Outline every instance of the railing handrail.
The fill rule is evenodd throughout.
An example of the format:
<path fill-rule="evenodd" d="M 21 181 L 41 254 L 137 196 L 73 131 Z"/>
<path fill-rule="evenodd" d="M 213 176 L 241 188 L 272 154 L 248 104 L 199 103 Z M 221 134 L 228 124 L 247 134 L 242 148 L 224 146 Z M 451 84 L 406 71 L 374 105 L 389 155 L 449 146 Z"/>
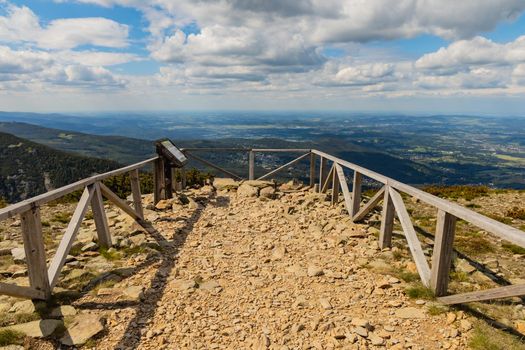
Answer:
<path fill-rule="evenodd" d="M 91 184 L 105 179 L 109 177 L 118 175 L 129 172 L 133 170 L 141 168 L 155 161 L 159 157 L 157 156 L 152 158 L 117 169 L 104 173 L 95 175 L 61 187 L 25 200 L 10 205 L 0 210 L 0 221 L 29 210 L 35 206 L 39 206 L 56 199 L 67 194 L 83 188 Z"/>

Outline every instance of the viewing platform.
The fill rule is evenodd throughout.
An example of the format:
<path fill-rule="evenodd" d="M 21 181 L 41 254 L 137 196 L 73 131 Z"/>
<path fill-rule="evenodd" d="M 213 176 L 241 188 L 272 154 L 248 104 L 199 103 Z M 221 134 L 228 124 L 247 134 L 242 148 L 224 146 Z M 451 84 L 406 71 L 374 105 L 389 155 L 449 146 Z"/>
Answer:
<path fill-rule="evenodd" d="M 361 348 L 418 349 L 465 348 L 473 328 L 472 316 L 463 311 L 451 312 L 447 305 L 525 296 L 525 284 L 513 284 L 455 250 L 456 226 L 474 226 L 489 240 L 502 240 L 525 248 L 525 232 L 465 207 L 317 150 L 303 149 L 229 149 L 181 149 L 183 156 L 223 174 L 203 186 L 188 188 L 184 174 L 188 165 L 176 164 L 159 149 L 156 157 L 103 174 L 94 176 L 1 209 L 0 217 L 19 244 L 20 261 L 27 263 L 27 276 L 16 271 L 0 284 L 0 294 L 44 301 L 34 331 L 53 344 L 78 345 L 91 340 L 97 349 L 148 349 L 169 347 L 194 349 L 227 348 L 294 349 Z M 487 275 L 489 288 L 454 293 L 449 286 L 452 261 L 463 262 Z M 210 162 L 202 153 L 225 152 L 248 154 L 246 177 Z M 77 205 L 64 220 L 63 233 L 48 237 L 46 231 L 59 209 L 68 208 L 55 200 L 79 190 L 83 191 Z M 299 155 L 292 160 L 264 174 L 257 174 L 257 156 L 268 153 Z M 131 192 L 129 198 L 121 198 L 102 181 L 117 175 L 128 175 Z M 411 216 L 421 208 L 434 213 L 433 232 L 424 232 Z M 272 180 L 291 167 L 308 169 L 303 182 Z M 153 169 L 154 194 L 143 194 L 141 190 L 141 168 Z M 53 312 L 68 305 L 76 312 L 68 315 Z M 411 299 L 406 287 L 414 282 L 415 297 Z M 8 307 L 29 305 L 20 300 Z"/>

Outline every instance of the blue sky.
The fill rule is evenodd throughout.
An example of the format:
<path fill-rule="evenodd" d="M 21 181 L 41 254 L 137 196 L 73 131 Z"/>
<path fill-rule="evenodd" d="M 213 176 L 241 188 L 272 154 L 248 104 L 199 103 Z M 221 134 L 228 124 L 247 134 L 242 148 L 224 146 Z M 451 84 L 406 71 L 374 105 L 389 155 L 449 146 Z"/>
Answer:
<path fill-rule="evenodd" d="M 438 113 L 525 114 L 525 68 L 525 3 L 521 0 L 480 1 L 476 0 L 398 0 L 394 6 L 389 0 L 356 1 L 328 0 L 264 0 L 245 2 L 237 0 L 172 1 L 104 0 L 17 1 L 0 0 L 0 102 L 6 110 L 58 111 L 206 109 L 299 109 L 311 104 L 317 109 L 386 110 L 401 112 L 429 112 L 430 106 Z"/>

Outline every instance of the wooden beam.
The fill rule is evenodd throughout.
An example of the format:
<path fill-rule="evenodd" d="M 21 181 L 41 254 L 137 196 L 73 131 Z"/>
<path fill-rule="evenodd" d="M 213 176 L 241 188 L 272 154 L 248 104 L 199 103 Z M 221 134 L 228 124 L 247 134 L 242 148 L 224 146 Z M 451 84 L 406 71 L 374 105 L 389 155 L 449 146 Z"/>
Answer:
<path fill-rule="evenodd" d="M 249 180 L 254 180 L 255 160 L 255 155 L 253 151 L 249 151 Z"/>
<path fill-rule="evenodd" d="M 220 172 L 229 176 L 236 180 L 241 180 L 243 179 L 239 176 L 216 165 L 200 157 L 186 151 L 185 155 L 194 159 L 217 170 Z"/>
<path fill-rule="evenodd" d="M 156 205 L 160 200 L 165 199 L 164 192 L 165 181 L 164 176 L 165 175 L 164 170 L 164 161 L 162 157 L 158 157 L 155 161 L 154 166 L 154 205 Z"/>
<path fill-rule="evenodd" d="M 101 191 L 104 196 L 105 197 L 112 202 L 126 213 L 136 220 L 139 224 L 143 221 L 137 214 L 134 209 L 129 206 L 126 202 L 119 197 L 106 186 L 102 183 L 100 183 L 100 185 Z"/>
<path fill-rule="evenodd" d="M 309 184 L 311 188 L 313 188 L 315 184 L 316 162 L 316 156 L 314 153 L 310 153 L 310 175 L 309 173 L 310 184 Z"/>
<path fill-rule="evenodd" d="M 172 168 L 169 161 L 166 159 L 164 159 L 164 199 L 169 199 L 173 198 L 173 183 Z"/>
<path fill-rule="evenodd" d="M 52 290 L 58 281 L 59 276 L 71 247 L 76 237 L 83 219 L 89 207 L 89 205 L 95 191 L 95 183 L 86 187 L 77 205 L 69 223 L 61 240 L 47 272 L 49 283 Z"/>
<path fill-rule="evenodd" d="M 335 168 L 333 164 L 332 166 L 326 177 L 326 179 L 321 190 L 321 193 L 326 193 L 328 190 L 329 186 L 330 186 L 333 179 L 333 174 Z"/>
<path fill-rule="evenodd" d="M 325 157 L 321 157 L 320 160 L 319 179 L 319 192 L 321 192 L 327 177 L 327 160 Z"/>
<path fill-rule="evenodd" d="M 389 188 L 390 197 L 391 197 L 398 217 L 400 221 L 411 252 L 421 279 L 423 284 L 428 287 L 430 280 L 430 270 L 417 235 L 403 201 L 401 196 L 398 192 L 391 188 Z"/>
<path fill-rule="evenodd" d="M 353 222 L 357 222 L 361 220 L 382 200 L 384 196 L 385 186 L 383 186 L 359 211 L 353 218 Z"/>
<path fill-rule="evenodd" d="M 378 244 L 381 249 L 387 248 L 392 246 L 392 238 L 394 223 L 395 209 L 390 195 L 388 186 L 386 186 L 384 190 L 383 199 L 383 204 L 381 224 L 379 240 Z"/>
<path fill-rule="evenodd" d="M 359 212 L 361 199 L 362 185 L 362 174 L 356 171 L 354 171 L 353 183 L 352 200 L 352 205 L 350 210 L 352 219 L 358 212 Z"/>
<path fill-rule="evenodd" d="M 339 164 L 335 163 L 335 167 L 339 182 L 342 190 L 345 203 L 345 206 L 350 216 L 351 216 L 350 212 L 351 202 L 351 195 L 349 191 L 346 179 L 344 173 L 343 169 Z"/>
<path fill-rule="evenodd" d="M 31 287 L 44 293 L 46 300 L 51 294 L 51 290 L 48 278 L 47 272 L 45 248 L 42 231 L 42 227 L 39 207 L 35 207 L 21 214 L 21 227 L 28 272 L 29 282 Z"/>
<path fill-rule="evenodd" d="M 16 297 L 32 299 L 43 300 L 47 299 L 46 295 L 43 291 L 37 290 L 33 288 L 25 286 L 21 286 L 0 282 L 0 294 Z"/>
<path fill-rule="evenodd" d="M 255 148 L 250 150 L 257 152 L 265 152 L 269 153 L 273 152 L 280 153 L 278 152 L 291 153 L 303 153 L 305 152 L 310 153 L 311 151 L 311 149 L 267 149 L 257 149 Z"/>
<path fill-rule="evenodd" d="M 141 192 L 140 183 L 140 181 L 139 172 L 137 168 L 129 173 L 132 193 L 132 195 L 134 206 L 135 211 L 139 217 L 143 219 L 144 217 L 143 212 Z"/>
<path fill-rule="evenodd" d="M 339 200 L 339 193 L 340 189 L 339 178 L 336 170 L 336 166 L 337 164 L 335 162 L 334 167 L 332 182 L 332 187 L 331 204 L 333 205 L 337 205 Z"/>
<path fill-rule="evenodd" d="M 499 222 L 495 220 L 473 211 L 458 204 L 440 198 L 425 192 L 409 185 L 404 184 L 400 182 L 365 168 L 338 158 L 317 150 L 312 150 L 313 153 L 338 163 L 345 167 L 361 173 L 366 176 L 384 184 L 388 184 L 391 187 L 397 190 L 408 194 L 415 198 L 420 200 L 437 208 L 445 211 L 482 229 L 520 246 L 525 248 L 525 235 L 523 231 L 517 229 Z"/>
<path fill-rule="evenodd" d="M 441 210 L 438 210 L 434 248 L 433 252 L 431 273 L 430 286 L 434 291 L 436 296 L 442 296 L 447 294 L 449 275 L 453 252 L 453 245 L 455 233 L 456 219 L 454 216 Z"/>
<path fill-rule="evenodd" d="M 437 298 L 438 301 L 446 305 L 450 305 L 470 302 L 479 301 L 483 301 L 487 300 L 511 297 L 521 296 L 525 295 L 525 284 L 520 284 L 518 285 L 512 285 L 485 290 L 465 293 L 441 297 Z"/>
<path fill-rule="evenodd" d="M 91 198 L 91 206 L 95 223 L 96 230 L 99 244 L 101 247 L 108 248 L 112 246 L 112 242 L 107 220 L 107 217 L 105 212 L 100 183 L 93 184 L 94 190 L 93 194 Z"/>
<path fill-rule="evenodd" d="M 262 180 L 283 170 L 300 161 L 306 157 L 309 156 L 310 153 L 306 153 L 283 165 L 258 178 L 257 180 Z"/>
<path fill-rule="evenodd" d="M 30 210 L 33 206 L 40 206 L 46 203 L 61 197 L 67 194 L 83 188 L 90 184 L 103 180 L 109 177 L 126 173 L 134 169 L 141 168 L 155 161 L 158 157 L 154 157 L 141 162 L 108 172 L 90 177 L 62 187 L 14 204 L 0 210 L 0 220 L 13 217 L 17 214 Z"/>

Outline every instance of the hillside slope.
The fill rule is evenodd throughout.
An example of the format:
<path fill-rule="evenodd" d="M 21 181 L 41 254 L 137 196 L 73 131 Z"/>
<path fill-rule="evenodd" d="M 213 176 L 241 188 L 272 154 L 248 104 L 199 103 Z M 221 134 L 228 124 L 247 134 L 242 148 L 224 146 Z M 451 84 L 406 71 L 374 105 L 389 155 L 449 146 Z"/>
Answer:
<path fill-rule="evenodd" d="M 0 196 L 12 203 L 31 197 L 89 176 L 95 173 L 102 173 L 119 167 L 119 163 L 109 160 L 93 158 L 72 154 L 54 149 L 10 134 L 0 132 Z"/>

